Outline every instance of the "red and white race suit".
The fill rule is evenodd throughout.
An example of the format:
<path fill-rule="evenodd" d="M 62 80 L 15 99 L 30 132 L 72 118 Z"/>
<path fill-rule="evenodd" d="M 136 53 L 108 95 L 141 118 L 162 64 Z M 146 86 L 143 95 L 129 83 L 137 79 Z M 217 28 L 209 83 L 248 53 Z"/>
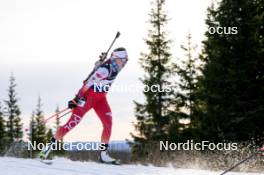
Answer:
<path fill-rule="evenodd" d="M 87 81 L 85 81 L 81 89 L 79 90 L 78 95 L 79 97 L 83 97 L 87 100 L 83 106 L 78 106 L 72 110 L 72 114 L 68 121 L 62 126 L 58 129 L 55 135 L 55 139 L 59 140 L 64 137 L 67 133 L 77 125 L 78 125 L 83 117 L 92 107 L 101 121 L 103 126 L 103 129 L 101 137 L 101 143 L 108 143 L 111 135 L 112 123 L 112 116 L 111 109 L 108 103 L 106 98 L 108 89 L 120 71 L 114 71 L 112 66 L 111 59 L 109 59 L 95 70 Z"/>

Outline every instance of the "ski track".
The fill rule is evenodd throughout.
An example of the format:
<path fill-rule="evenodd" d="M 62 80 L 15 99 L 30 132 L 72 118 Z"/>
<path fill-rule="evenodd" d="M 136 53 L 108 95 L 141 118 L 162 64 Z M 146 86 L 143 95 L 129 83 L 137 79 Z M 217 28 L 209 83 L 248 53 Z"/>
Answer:
<path fill-rule="evenodd" d="M 93 162 L 85 162 L 73 161 L 63 158 L 58 158 L 54 159 L 52 165 L 47 165 L 42 163 L 37 160 L 16 158 L 0 157 L 0 175 L 219 175 L 221 172 L 214 172 L 202 170 L 190 169 L 176 169 L 169 167 L 160 167 L 137 165 L 120 165 L 122 166 L 115 165 L 111 165 L 101 164 Z M 226 175 L 264 175 L 264 174 L 248 173 L 233 173 L 233 172 Z"/>

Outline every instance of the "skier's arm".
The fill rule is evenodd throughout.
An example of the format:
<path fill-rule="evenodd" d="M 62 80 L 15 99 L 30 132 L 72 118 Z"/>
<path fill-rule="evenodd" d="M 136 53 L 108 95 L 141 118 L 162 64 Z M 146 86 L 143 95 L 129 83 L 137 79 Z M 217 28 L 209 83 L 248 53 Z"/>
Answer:
<path fill-rule="evenodd" d="M 81 89 L 80 89 L 78 94 L 79 96 L 83 96 L 83 95 L 90 87 L 96 83 L 100 83 L 100 81 L 108 77 L 109 73 L 109 70 L 107 68 L 103 67 L 99 67 L 85 83 L 84 81 L 84 83 Z"/>
<path fill-rule="evenodd" d="M 78 93 L 72 101 L 71 99 L 68 103 L 68 107 L 71 109 L 72 109 L 78 106 L 83 105 L 86 100 L 84 96 L 85 92 L 94 84 L 97 83 L 99 84 L 101 80 L 105 79 L 108 75 L 109 73 L 108 69 L 103 67 L 99 67 L 91 76 L 87 81 L 85 81 L 82 87 L 79 91 Z"/>

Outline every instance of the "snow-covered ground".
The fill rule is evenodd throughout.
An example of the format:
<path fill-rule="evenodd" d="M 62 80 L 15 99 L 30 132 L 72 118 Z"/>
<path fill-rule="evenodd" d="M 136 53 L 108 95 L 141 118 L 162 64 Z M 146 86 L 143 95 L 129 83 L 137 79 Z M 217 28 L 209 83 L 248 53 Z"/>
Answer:
<path fill-rule="evenodd" d="M 0 174 L 3 175 L 219 175 L 221 172 L 212 172 L 203 170 L 187 169 L 176 169 L 169 167 L 168 168 L 164 167 L 159 167 L 136 165 L 123 165 L 119 166 L 115 165 L 109 165 L 101 164 L 93 162 L 83 162 L 73 161 L 62 158 L 58 158 L 54 159 L 52 165 L 47 165 L 40 162 L 36 160 L 24 159 L 13 158 L 1 157 L 0 160 Z M 227 175 L 264 175 L 264 174 L 246 173 L 230 173 Z"/>

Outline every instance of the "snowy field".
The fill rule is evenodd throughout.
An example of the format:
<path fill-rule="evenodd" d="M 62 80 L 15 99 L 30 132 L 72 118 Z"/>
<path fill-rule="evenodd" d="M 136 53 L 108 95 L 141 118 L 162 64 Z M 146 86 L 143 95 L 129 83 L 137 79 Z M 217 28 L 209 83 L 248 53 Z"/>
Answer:
<path fill-rule="evenodd" d="M 46 165 L 36 160 L 24 159 L 13 158 L 1 157 L 0 160 L 0 174 L 3 175 L 219 175 L 221 172 L 212 172 L 203 170 L 185 169 L 176 169 L 172 168 L 147 166 L 137 165 L 123 165 L 119 166 L 115 165 L 109 165 L 101 164 L 93 162 L 83 162 L 73 161 L 61 158 L 54 159 L 52 165 Z M 264 175 L 264 174 L 246 173 L 229 173 L 226 175 Z"/>

